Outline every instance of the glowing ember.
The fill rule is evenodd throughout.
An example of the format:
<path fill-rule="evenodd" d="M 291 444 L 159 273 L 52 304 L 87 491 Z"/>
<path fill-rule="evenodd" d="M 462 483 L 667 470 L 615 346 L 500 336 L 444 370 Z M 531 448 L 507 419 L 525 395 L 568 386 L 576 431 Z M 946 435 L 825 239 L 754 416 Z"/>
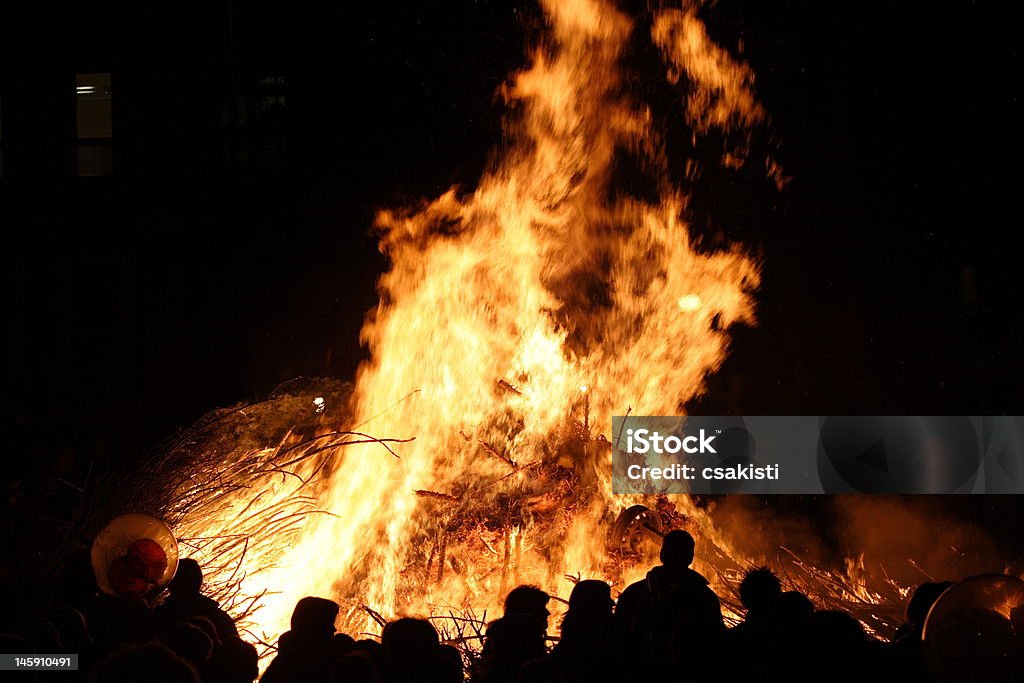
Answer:
<path fill-rule="evenodd" d="M 629 580 L 610 560 L 603 540 L 619 510 L 637 501 L 611 496 L 609 430 L 612 413 L 676 414 L 703 389 L 705 376 L 719 367 L 727 352 L 729 325 L 752 322 L 758 267 L 740 248 L 711 252 L 700 248 L 683 219 L 687 191 L 671 184 L 666 157 L 647 108 L 628 95 L 619 62 L 632 33 L 645 30 L 662 53 L 670 82 L 687 79 L 686 115 L 697 135 L 713 129 L 738 131 L 764 117 L 750 90 L 753 74 L 710 40 L 692 5 L 656 14 L 651 27 L 636 25 L 602 0 L 544 0 L 550 35 L 533 53 L 531 67 L 514 75 L 502 92 L 511 107 L 505 144 L 471 193 L 455 188 L 414 210 L 380 212 L 381 248 L 392 264 L 380 281 L 381 303 L 362 329 L 373 358 L 359 370 L 351 428 L 384 437 L 416 439 L 397 448 L 395 458 L 375 443 L 339 448 L 314 495 L 326 515 L 308 517 L 291 546 L 271 559 L 251 549 L 229 570 L 246 577 L 245 593 L 264 596 L 250 617 L 270 642 L 285 629 L 292 606 L 305 594 L 337 598 L 353 633 L 375 627 L 363 605 L 384 616 L 492 610 L 508 587 L 530 581 L 558 594 L 569 592 L 564 575 Z M 259 488 L 233 490 L 217 515 L 184 522 L 179 534 L 200 537 L 229 533 L 224 526 L 248 505 L 281 505 L 296 485 L 283 476 Z M 646 200 L 620 192 L 611 181 L 619 164 L 630 164 L 651 181 Z M 699 517 L 682 498 L 679 513 Z"/>
<path fill-rule="evenodd" d="M 678 305 L 681 311 L 686 312 L 691 312 L 695 311 L 700 307 L 701 303 L 700 297 L 694 294 L 688 294 L 690 295 L 685 295 L 679 298 Z"/>

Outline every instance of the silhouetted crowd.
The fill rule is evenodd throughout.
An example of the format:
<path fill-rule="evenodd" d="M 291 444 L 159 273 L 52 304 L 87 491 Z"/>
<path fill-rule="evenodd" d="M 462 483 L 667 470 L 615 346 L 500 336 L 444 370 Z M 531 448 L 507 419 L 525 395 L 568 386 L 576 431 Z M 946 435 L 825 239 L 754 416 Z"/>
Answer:
<path fill-rule="evenodd" d="M 738 591 L 745 618 L 731 629 L 726 627 L 719 599 L 704 576 L 692 569 L 695 539 L 678 529 L 664 537 L 659 564 L 613 600 L 610 585 L 600 580 L 581 580 L 573 587 L 557 638 L 549 637 L 549 595 L 536 587 L 518 586 L 505 597 L 503 616 L 488 624 L 478 654 L 468 659 L 455 644 L 443 643 L 430 619 L 401 618 L 386 624 L 379 639 L 357 639 L 335 630 L 340 605 L 330 600 L 309 596 L 299 600 L 262 678 L 256 648 L 241 638 L 232 620 L 216 602 L 202 595 L 202 572 L 195 560 L 182 559 L 164 600 L 156 608 L 98 593 L 87 566 L 71 566 L 62 582 L 61 605 L 41 617 L 25 618 L 0 632 L 0 653 L 78 653 L 80 671 L 19 674 L 18 680 L 76 678 L 102 683 L 250 683 L 258 678 L 263 683 L 522 683 L 573 683 L 585 681 L 850 681 L 891 680 L 903 683 L 931 681 L 922 651 L 922 631 L 928 610 L 950 583 L 925 583 L 918 587 L 906 608 L 906 622 L 891 643 L 874 640 L 854 617 L 839 611 L 817 610 L 805 594 L 783 590 L 779 578 L 765 567 L 747 571 Z"/>

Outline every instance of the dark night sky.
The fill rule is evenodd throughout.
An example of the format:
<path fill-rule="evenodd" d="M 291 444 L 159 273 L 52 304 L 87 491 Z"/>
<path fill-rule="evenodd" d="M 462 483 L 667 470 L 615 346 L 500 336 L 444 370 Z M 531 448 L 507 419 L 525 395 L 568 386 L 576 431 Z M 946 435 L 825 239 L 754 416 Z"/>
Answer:
<path fill-rule="evenodd" d="M 375 303 L 374 279 L 384 265 L 369 230 L 374 208 L 436 195 L 454 181 L 471 185 L 500 135 L 500 106 L 493 93 L 509 72 L 525 62 L 524 39 L 534 30 L 537 8 L 509 2 L 455 0 L 325 7 L 236 2 L 234 50 L 228 50 L 226 4 L 190 3 L 54 17 L 37 9 L 16 17 L 3 9 L 2 111 L 4 180 L 0 181 L 0 222 L 4 236 L 5 388 L 0 410 L 27 462 L 51 461 L 61 449 L 127 463 L 212 408 L 258 397 L 297 375 L 350 377 L 361 356 L 357 335 L 365 311 Z M 1018 304 L 1020 238 L 1013 215 L 1020 137 L 1012 23 L 996 3 L 853 2 L 765 2 L 722 0 L 705 12 L 713 37 L 733 49 L 741 39 L 772 124 L 758 135 L 794 179 L 781 194 L 751 174 L 733 178 L 710 174 L 695 190 L 694 227 L 707 234 L 720 230 L 760 251 L 765 263 L 759 327 L 737 331 L 734 352 L 694 410 L 756 414 L 1020 414 L 1024 380 L 1024 339 Z M 231 84 L 264 73 L 286 74 L 288 161 L 264 172 L 220 166 L 220 107 Z M 114 73 L 116 174 L 110 179 L 71 178 L 62 151 L 68 144 L 68 81 L 77 70 Z"/>

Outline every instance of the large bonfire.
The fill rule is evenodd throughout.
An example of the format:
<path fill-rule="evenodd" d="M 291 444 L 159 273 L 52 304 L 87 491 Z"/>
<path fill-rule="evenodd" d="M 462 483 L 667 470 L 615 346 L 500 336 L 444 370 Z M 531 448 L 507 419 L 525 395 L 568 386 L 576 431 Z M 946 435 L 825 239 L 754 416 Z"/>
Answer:
<path fill-rule="evenodd" d="M 612 414 L 679 414 L 726 357 L 729 326 L 753 321 L 752 291 L 758 286 L 758 266 L 741 248 L 703 249 L 686 225 L 687 189 L 676 185 L 650 109 L 632 96 L 621 65 L 627 45 L 641 32 L 660 52 L 668 79 L 683 96 L 679 110 L 696 136 L 714 133 L 737 141 L 723 159 L 731 165 L 741 158 L 747 129 L 765 118 L 751 91 L 753 72 L 710 40 L 693 2 L 654 13 L 651 25 L 636 24 L 604 0 L 542 0 L 548 35 L 532 52 L 529 68 L 513 75 L 502 91 L 510 111 L 504 143 L 473 191 L 453 189 L 415 209 L 380 212 L 381 248 L 392 264 L 379 283 L 381 300 L 361 333 L 373 356 L 360 370 L 351 395 L 304 388 L 265 404 L 214 416 L 171 449 L 168 464 L 191 457 L 190 477 L 175 488 L 166 513 L 186 549 L 205 564 L 211 582 L 253 636 L 272 643 L 286 627 L 291 609 L 304 594 L 339 600 L 350 632 L 376 631 L 378 622 L 403 613 L 474 619 L 495 608 L 509 587 L 532 582 L 557 595 L 567 595 L 573 577 L 600 577 L 620 587 L 647 568 L 609 533 L 622 510 L 641 503 L 651 510 L 649 528 L 689 524 L 702 538 L 704 572 L 723 578 L 722 558 L 732 556 L 729 544 L 686 496 L 654 501 L 610 493 L 610 432 Z M 645 192 L 628 194 L 612 181 L 624 167 L 644 177 Z M 253 424 L 294 422 L 285 435 Z"/>

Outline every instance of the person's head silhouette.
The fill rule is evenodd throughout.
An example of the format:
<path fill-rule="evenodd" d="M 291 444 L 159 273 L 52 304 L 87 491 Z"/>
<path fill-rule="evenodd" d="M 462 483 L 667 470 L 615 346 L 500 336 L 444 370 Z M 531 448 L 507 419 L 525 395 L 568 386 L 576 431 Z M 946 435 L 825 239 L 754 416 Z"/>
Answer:
<path fill-rule="evenodd" d="M 189 558 L 185 558 L 179 560 L 176 572 L 169 584 L 168 588 L 171 594 L 177 595 L 198 594 L 203 582 L 203 575 L 201 567 L 196 560 Z"/>
<path fill-rule="evenodd" d="M 694 559 L 695 541 L 691 534 L 683 530 L 674 530 L 666 534 L 663 540 L 660 555 L 661 563 L 670 570 L 679 571 L 686 569 L 691 565 Z"/>
<path fill-rule="evenodd" d="M 606 618 L 611 615 L 614 605 L 609 584 L 599 580 L 581 580 L 572 589 L 569 600 L 568 611 L 585 617 L 594 620 Z"/>
<path fill-rule="evenodd" d="M 929 610 L 943 592 L 953 585 L 951 581 L 942 582 L 924 582 L 915 589 L 909 601 L 905 611 L 905 618 L 907 623 L 913 626 L 923 626 Z"/>
<path fill-rule="evenodd" d="M 776 601 L 781 594 L 781 583 L 777 576 L 767 567 L 759 567 L 748 570 L 745 574 L 739 588 L 739 594 L 742 605 L 748 610 L 748 614 L 766 614 L 772 610 Z"/>
<path fill-rule="evenodd" d="M 300 599 L 294 608 L 290 623 L 292 632 L 305 636 L 313 635 L 331 638 L 335 632 L 335 621 L 339 613 L 339 605 L 335 602 L 324 598 L 308 596 Z"/>
<path fill-rule="evenodd" d="M 504 603 L 504 615 L 528 615 L 536 618 L 546 625 L 550 614 L 547 605 L 550 599 L 549 595 L 541 589 L 527 585 L 522 585 L 513 589 L 507 596 Z"/>

